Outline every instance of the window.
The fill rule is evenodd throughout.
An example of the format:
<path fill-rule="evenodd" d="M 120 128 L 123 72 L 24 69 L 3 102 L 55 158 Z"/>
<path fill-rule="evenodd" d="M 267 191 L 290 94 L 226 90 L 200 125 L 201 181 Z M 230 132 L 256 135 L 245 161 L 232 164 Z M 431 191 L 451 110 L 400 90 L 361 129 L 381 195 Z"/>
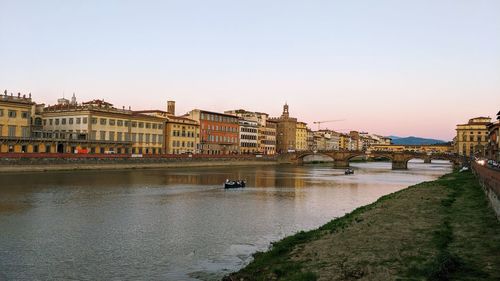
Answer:
<path fill-rule="evenodd" d="M 8 126 L 8 136 L 11 137 L 15 137 L 16 135 L 16 126 Z"/>
<path fill-rule="evenodd" d="M 68 121 L 69 124 L 73 124 L 74 120 L 73 118 L 69 118 Z"/>
<path fill-rule="evenodd" d="M 100 118 L 100 124 L 102 125 L 106 125 L 107 123 L 107 119 L 103 118 Z"/>
<path fill-rule="evenodd" d="M 0 117 L 4 115 L 4 110 L 2 109 L 0 109 Z"/>
<path fill-rule="evenodd" d="M 137 122 L 133 122 L 131 123 L 132 127 L 137 127 Z"/>
<path fill-rule="evenodd" d="M 104 131 L 100 131 L 100 140 L 106 140 L 106 132 Z"/>
<path fill-rule="evenodd" d="M 76 118 L 76 124 L 81 124 L 81 118 Z"/>
<path fill-rule="evenodd" d="M 21 114 L 21 117 L 24 119 L 28 119 L 29 117 L 29 112 L 25 111 L 24 110 Z"/>
<path fill-rule="evenodd" d="M 122 141 L 122 132 L 118 132 L 117 135 L 117 141 Z"/>
<path fill-rule="evenodd" d="M 83 121 L 83 124 L 87 124 L 88 120 L 87 117 L 84 117 L 82 121 Z M 92 124 L 96 124 L 97 123 L 97 119 L 95 123 Z"/>
<path fill-rule="evenodd" d="M 66 124 L 66 118 L 62 118 L 61 120 L 61 124 L 64 125 Z"/>
<path fill-rule="evenodd" d="M 141 133 L 139 135 L 139 140 L 138 141 L 139 143 L 143 143 L 144 135 L 145 134 Z"/>
<path fill-rule="evenodd" d="M 131 140 L 132 142 L 136 142 L 137 138 L 137 134 L 136 133 L 132 133 L 131 138 L 132 136 Z"/>
<path fill-rule="evenodd" d="M 91 130 L 91 138 L 89 139 L 93 140 L 96 140 L 96 137 L 97 131 L 93 130 L 92 132 Z"/>
<path fill-rule="evenodd" d="M 157 129 L 157 124 L 155 123 L 153 123 L 152 126 L 153 129 Z"/>
<path fill-rule="evenodd" d="M 117 126 L 123 126 L 123 120 L 118 120 L 117 122 Z"/>
<path fill-rule="evenodd" d="M 55 121 L 55 125 L 59 125 L 59 119 L 56 118 Z"/>
<path fill-rule="evenodd" d="M 49 125 L 53 125 L 53 119 L 49 119 Z"/>
<path fill-rule="evenodd" d="M 125 127 L 130 127 L 130 121 L 125 121 L 124 123 Z"/>
<path fill-rule="evenodd" d="M 143 122 L 139 122 L 138 126 L 139 124 L 139 128 L 144 128 L 144 123 Z"/>
<path fill-rule="evenodd" d="M 109 133 L 109 140 L 114 141 L 115 139 L 115 132 L 111 131 Z"/>
<path fill-rule="evenodd" d="M 109 119 L 109 125 L 114 126 L 116 124 L 116 120 L 114 119 Z"/>
<path fill-rule="evenodd" d="M 152 143 L 156 143 L 156 141 L 157 135 L 156 134 L 152 134 Z"/>
<path fill-rule="evenodd" d="M 29 131 L 29 127 L 22 127 L 22 137 L 24 138 L 28 138 L 30 136 Z"/>
<path fill-rule="evenodd" d="M 17 116 L 17 112 L 14 110 L 9 110 L 8 113 L 8 117 L 11 118 L 15 118 Z"/>
<path fill-rule="evenodd" d="M 146 134 L 146 143 L 149 143 L 150 141 L 150 134 Z"/>
<path fill-rule="evenodd" d="M 158 124 L 158 129 L 163 129 L 163 125 L 162 124 Z"/>

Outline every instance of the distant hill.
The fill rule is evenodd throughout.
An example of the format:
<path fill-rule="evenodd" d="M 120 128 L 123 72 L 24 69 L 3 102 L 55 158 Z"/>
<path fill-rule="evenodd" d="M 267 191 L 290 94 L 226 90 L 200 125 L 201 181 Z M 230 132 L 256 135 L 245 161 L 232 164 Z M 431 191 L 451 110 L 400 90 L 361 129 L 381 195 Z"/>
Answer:
<path fill-rule="evenodd" d="M 431 139 L 416 137 L 413 136 L 407 137 L 388 136 L 392 139 L 392 144 L 403 145 L 422 145 L 439 144 L 446 143 L 446 141 L 434 139 Z"/>

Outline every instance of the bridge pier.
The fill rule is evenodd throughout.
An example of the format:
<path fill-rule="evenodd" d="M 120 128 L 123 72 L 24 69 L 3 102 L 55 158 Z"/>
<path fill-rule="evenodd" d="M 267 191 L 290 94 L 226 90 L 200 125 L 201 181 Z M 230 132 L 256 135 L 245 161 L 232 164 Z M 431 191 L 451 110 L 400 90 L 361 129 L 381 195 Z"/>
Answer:
<path fill-rule="evenodd" d="M 347 160 L 334 160 L 333 165 L 333 167 L 339 169 L 348 168 L 349 166 L 349 161 Z"/>
<path fill-rule="evenodd" d="M 408 169 L 407 161 L 392 161 L 392 169 L 395 170 L 404 170 Z"/>

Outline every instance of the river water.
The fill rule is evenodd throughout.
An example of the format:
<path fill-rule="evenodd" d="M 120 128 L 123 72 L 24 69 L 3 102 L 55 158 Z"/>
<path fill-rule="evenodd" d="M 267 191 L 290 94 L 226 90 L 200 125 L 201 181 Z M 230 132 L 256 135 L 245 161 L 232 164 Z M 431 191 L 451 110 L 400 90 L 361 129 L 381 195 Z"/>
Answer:
<path fill-rule="evenodd" d="M 373 202 L 379 197 L 419 182 L 431 180 L 451 171 L 450 163 L 437 161 L 430 164 L 411 162 L 407 171 L 391 171 L 391 163 L 351 163 L 356 174 L 347 176 L 327 165 L 189 168 L 183 169 L 58 172 L 0 174 L 0 280 L 217 280 L 229 272 L 239 269 L 250 261 L 252 252 L 268 249 L 270 243 L 300 230 L 313 229 L 360 206 Z M 221 186 L 226 178 L 246 178 L 249 188 L 225 191 Z"/>

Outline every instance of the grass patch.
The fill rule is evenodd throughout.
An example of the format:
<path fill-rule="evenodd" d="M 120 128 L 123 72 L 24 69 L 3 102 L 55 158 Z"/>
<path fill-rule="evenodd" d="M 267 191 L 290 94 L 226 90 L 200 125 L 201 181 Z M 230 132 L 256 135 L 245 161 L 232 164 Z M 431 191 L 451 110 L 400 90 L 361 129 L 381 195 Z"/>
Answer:
<path fill-rule="evenodd" d="M 272 244 L 269 251 L 255 254 L 254 259 L 249 265 L 238 272 L 230 275 L 224 280 L 355 280 L 359 279 L 374 280 L 500 280 L 500 224 L 489 206 L 482 190 L 471 173 L 453 173 L 444 176 L 435 181 L 422 183 L 382 197 L 373 204 L 361 207 L 342 217 L 333 220 L 315 230 L 295 234 Z"/>

